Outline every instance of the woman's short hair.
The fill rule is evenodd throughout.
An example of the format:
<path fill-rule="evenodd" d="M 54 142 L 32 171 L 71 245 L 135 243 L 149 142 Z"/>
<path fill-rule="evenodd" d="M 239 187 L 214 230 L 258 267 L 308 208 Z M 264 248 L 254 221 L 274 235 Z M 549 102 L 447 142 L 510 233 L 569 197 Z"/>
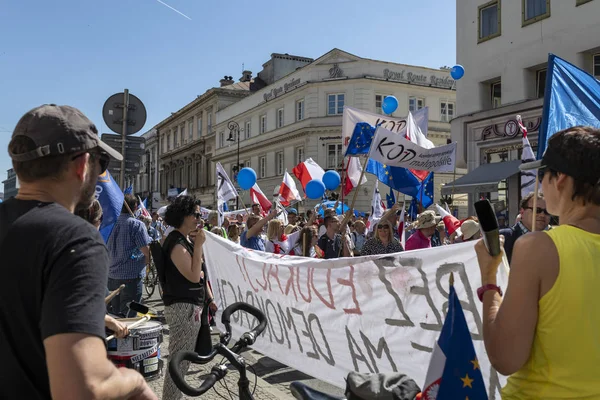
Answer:
<path fill-rule="evenodd" d="M 178 196 L 167 208 L 164 218 L 165 222 L 170 226 L 177 229 L 183 224 L 185 217 L 192 215 L 196 212 L 196 202 L 193 196 Z"/>
<path fill-rule="evenodd" d="M 270 240 L 274 240 L 279 239 L 279 230 L 282 226 L 282 222 L 278 219 L 274 219 L 269 221 L 267 231 L 267 238 Z"/>

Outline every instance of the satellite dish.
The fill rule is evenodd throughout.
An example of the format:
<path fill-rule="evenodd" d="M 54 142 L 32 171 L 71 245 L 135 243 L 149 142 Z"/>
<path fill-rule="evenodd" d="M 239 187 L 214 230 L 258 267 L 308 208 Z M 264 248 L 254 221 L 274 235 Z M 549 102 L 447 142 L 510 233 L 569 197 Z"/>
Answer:
<path fill-rule="evenodd" d="M 103 107 L 102 113 L 104 121 L 109 129 L 118 134 L 123 134 L 123 121 L 124 99 L 124 93 L 122 92 L 110 96 L 106 101 Z M 147 115 L 145 107 L 141 100 L 132 94 L 129 94 L 129 105 L 127 113 L 127 135 L 131 135 L 140 131 L 146 123 Z"/>

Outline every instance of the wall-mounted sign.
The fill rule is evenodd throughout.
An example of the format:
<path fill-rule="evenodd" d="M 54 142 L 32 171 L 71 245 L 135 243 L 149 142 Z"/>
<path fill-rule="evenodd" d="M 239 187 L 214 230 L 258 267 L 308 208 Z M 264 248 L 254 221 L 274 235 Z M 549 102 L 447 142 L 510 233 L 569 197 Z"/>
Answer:
<path fill-rule="evenodd" d="M 520 132 L 516 119 L 512 119 L 507 121 L 503 124 L 495 124 L 487 126 L 482 130 L 481 136 L 481 140 L 486 140 L 498 138 L 513 138 L 517 136 Z M 529 133 L 534 132 L 538 130 L 541 124 L 541 117 L 537 117 L 536 119 L 523 122 Z"/>
<path fill-rule="evenodd" d="M 272 89 L 268 92 L 263 95 L 265 101 L 268 101 L 272 99 L 277 97 L 282 94 L 299 85 L 300 83 L 300 78 L 295 78 L 297 79 L 293 79 L 289 82 L 278 88 L 274 88 Z"/>
<path fill-rule="evenodd" d="M 386 68 L 383 72 L 384 79 L 388 80 L 405 82 L 423 85 L 428 85 L 441 88 L 452 89 L 455 83 L 455 81 L 449 77 L 441 77 L 434 75 L 416 74 L 405 70 L 399 71 L 392 71 Z"/>
<path fill-rule="evenodd" d="M 326 140 L 341 140 L 342 138 L 342 136 L 328 136 L 324 137 L 320 137 L 317 139 L 323 141 Z"/>

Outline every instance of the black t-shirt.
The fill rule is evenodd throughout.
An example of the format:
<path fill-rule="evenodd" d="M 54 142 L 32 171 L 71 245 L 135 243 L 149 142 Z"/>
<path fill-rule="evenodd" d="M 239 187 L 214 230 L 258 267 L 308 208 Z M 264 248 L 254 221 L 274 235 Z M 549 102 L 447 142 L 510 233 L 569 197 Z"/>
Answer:
<path fill-rule="evenodd" d="M 335 234 L 335 235 L 333 240 L 328 237 L 326 233 L 319 238 L 317 245 L 323 250 L 325 259 L 329 259 L 343 257 L 342 242 L 342 238 L 340 234 Z"/>
<path fill-rule="evenodd" d="M 104 300 L 108 274 L 108 254 L 100 234 L 91 224 L 57 204 L 9 199 L 0 205 L 0 399 L 51 399 L 43 340 L 54 335 L 66 333 L 83 333 L 105 338 L 104 322 L 105 310 Z"/>

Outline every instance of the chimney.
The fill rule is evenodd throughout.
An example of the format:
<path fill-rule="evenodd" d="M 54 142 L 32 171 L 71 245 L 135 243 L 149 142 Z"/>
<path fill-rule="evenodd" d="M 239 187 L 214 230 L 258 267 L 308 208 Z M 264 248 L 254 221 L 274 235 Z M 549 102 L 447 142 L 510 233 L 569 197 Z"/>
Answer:
<path fill-rule="evenodd" d="M 242 77 L 240 78 L 240 82 L 251 82 L 252 78 L 252 72 L 248 70 L 244 70 L 242 73 Z"/>
<path fill-rule="evenodd" d="M 222 87 L 226 86 L 231 85 L 234 83 L 233 77 L 229 76 L 224 76 L 224 78 L 220 80 L 220 86 Z"/>

